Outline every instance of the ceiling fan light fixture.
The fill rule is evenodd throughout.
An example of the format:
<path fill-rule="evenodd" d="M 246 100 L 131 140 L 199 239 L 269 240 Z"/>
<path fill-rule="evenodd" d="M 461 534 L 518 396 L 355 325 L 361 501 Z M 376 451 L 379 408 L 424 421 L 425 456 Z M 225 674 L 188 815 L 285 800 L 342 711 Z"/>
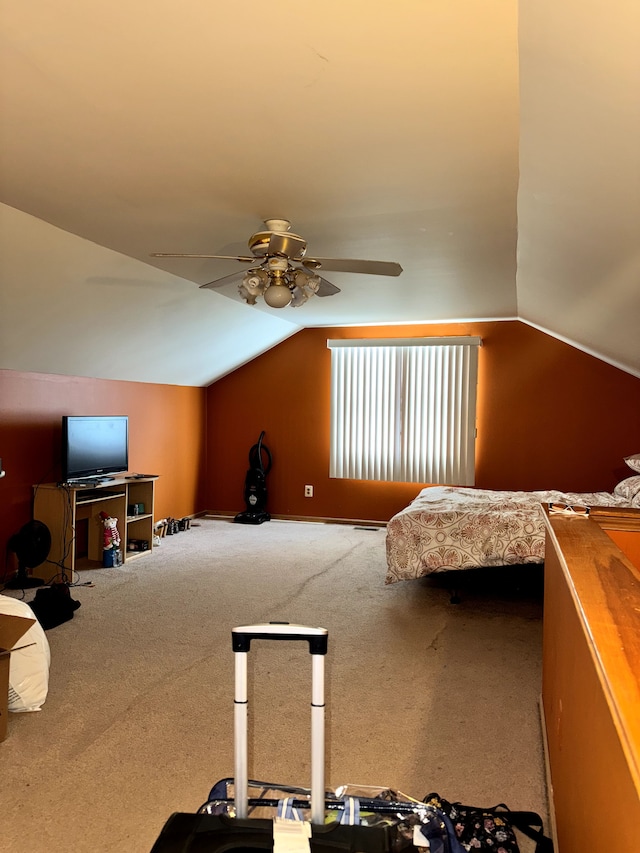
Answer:
<path fill-rule="evenodd" d="M 307 281 L 305 287 L 306 290 L 310 292 L 310 294 L 316 294 L 318 291 L 320 286 L 321 280 L 319 276 L 307 274 Z"/>
<path fill-rule="evenodd" d="M 304 270 L 300 269 L 296 269 L 293 273 L 292 278 L 295 285 L 300 288 L 304 288 L 307 284 L 309 276 Z"/>
<path fill-rule="evenodd" d="M 299 286 L 295 286 L 291 291 L 292 295 L 290 306 L 291 308 L 299 307 L 305 303 L 308 300 L 309 296 L 305 290 Z"/>
<path fill-rule="evenodd" d="M 238 286 L 238 291 L 243 300 L 248 304 L 252 305 L 256 304 L 256 298 L 264 293 L 269 284 L 269 277 L 266 271 L 259 269 L 255 269 L 247 272 Z"/>
<path fill-rule="evenodd" d="M 247 291 L 242 283 L 238 286 L 238 290 L 243 300 L 249 305 L 255 305 L 257 301 L 256 295 L 253 294 Z"/>
<path fill-rule="evenodd" d="M 243 279 L 243 282 L 248 289 L 256 293 L 261 293 L 269 284 L 269 274 L 264 269 L 254 269 L 246 273 Z"/>
<path fill-rule="evenodd" d="M 273 283 L 264 291 L 264 300 L 266 304 L 273 308 L 282 308 L 287 306 L 291 303 L 292 297 L 291 291 L 287 285 L 283 283 Z"/>
<path fill-rule="evenodd" d="M 319 289 L 321 281 L 320 277 L 303 269 L 296 269 L 292 276 L 293 285 L 291 307 L 298 307 L 305 303 L 309 298 L 317 293 Z"/>

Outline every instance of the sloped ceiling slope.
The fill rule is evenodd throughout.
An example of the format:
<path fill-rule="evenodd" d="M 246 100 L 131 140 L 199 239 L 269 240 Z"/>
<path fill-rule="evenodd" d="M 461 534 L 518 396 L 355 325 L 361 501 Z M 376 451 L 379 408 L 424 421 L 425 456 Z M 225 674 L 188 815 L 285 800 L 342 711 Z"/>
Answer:
<path fill-rule="evenodd" d="M 243 310 L 243 305 L 213 293 L 207 300 L 192 283 L 70 234 L 5 205 L 0 205 L 0 252 L 3 282 L 0 297 L 0 344 L 1 366 L 6 369 L 203 387 L 214 377 L 224 375 L 294 333 L 296 328 L 275 316 L 265 325 L 263 315 Z"/>
<path fill-rule="evenodd" d="M 583 3 L 579 0 L 538 0 L 520 4 L 520 49 L 521 65 L 519 229 L 517 285 L 519 315 L 533 324 L 549 330 L 640 376 L 640 4 L 633 0 Z"/>
<path fill-rule="evenodd" d="M 497 0 L 452 0 L 448 3 L 407 0 L 383 6 L 361 0 L 222 4 L 101 0 L 16 3 L 1 0 L 0 171 L 1 233 L 0 367 L 190 385 L 206 385 L 303 327 L 520 317 L 640 375 L 640 353 L 627 334 L 640 309 L 634 224 L 638 222 L 638 124 L 629 93 L 638 84 L 638 12 L 631 3 L 615 1 L 600 12 L 570 0 L 558 11 L 550 0 L 520 3 Z M 269 218 L 288 218 L 315 256 L 398 260 L 405 270 L 399 278 L 326 272 L 341 293 L 281 310 L 241 303 L 235 286 L 203 291 L 197 286 L 236 271 L 236 262 L 150 258 L 151 252 L 245 253 L 247 238 Z M 604 106 L 609 120 L 588 122 Z M 519 73 L 522 83 L 519 126 Z"/>

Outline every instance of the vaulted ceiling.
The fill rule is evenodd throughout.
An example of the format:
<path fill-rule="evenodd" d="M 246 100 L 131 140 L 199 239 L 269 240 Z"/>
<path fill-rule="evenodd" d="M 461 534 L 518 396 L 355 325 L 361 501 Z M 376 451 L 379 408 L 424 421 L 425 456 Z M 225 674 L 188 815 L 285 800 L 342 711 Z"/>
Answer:
<path fill-rule="evenodd" d="M 206 385 L 304 327 L 518 318 L 640 376 L 640 8 L 636 0 L 520 0 L 400 0 L 385 5 L 357 0 L 188 2 L 125 0 L 0 0 L 0 368 L 190 385 Z M 237 261 L 151 258 L 153 252 L 247 254 L 246 240 L 268 218 L 288 218 L 314 256 L 398 261 L 404 269 L 399 278 L 340 272 L 322 272 L 341 292 L 281 310 L 241 302 L 235 283 L 212 291 L 197 286 L 237 271 Z"/>

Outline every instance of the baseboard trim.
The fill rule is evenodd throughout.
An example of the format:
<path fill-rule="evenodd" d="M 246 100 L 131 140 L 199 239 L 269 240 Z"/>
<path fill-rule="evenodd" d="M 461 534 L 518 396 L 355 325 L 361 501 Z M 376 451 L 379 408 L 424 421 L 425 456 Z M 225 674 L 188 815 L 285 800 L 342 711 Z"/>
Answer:
<path fill-rule="evenodd" d="M 324 517 L 316 517 L 289 515 L 272 514 L 270 519 L 274 520 L 321 524 L 335 524 L 373 528 L 386 528 L 388 522 L 365 519 L 351 519 Z M 237 513 L 224 511 L 213 511 L 209 510 L 195 514 L 198 517 L 204 517 L 224 519 L 233 519 Z"/>

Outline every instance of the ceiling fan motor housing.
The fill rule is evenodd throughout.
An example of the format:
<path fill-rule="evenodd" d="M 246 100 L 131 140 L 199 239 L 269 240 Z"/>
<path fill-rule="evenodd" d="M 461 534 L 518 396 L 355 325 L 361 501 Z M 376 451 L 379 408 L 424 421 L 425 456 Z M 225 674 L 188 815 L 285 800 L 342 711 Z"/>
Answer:
<path fill-rule="evenodd" d="M 291 223 L 287 220 L 275 219 L 269 219 L 264 221 L 268 230 L 258 232 L 251 236 L 248 242 L 248 247 L 256 257 L 263 257 L 275 254 L 298 259 L 304 257 L 306 250 L 306 241 L 300 236 L 290 232 Z"/>

